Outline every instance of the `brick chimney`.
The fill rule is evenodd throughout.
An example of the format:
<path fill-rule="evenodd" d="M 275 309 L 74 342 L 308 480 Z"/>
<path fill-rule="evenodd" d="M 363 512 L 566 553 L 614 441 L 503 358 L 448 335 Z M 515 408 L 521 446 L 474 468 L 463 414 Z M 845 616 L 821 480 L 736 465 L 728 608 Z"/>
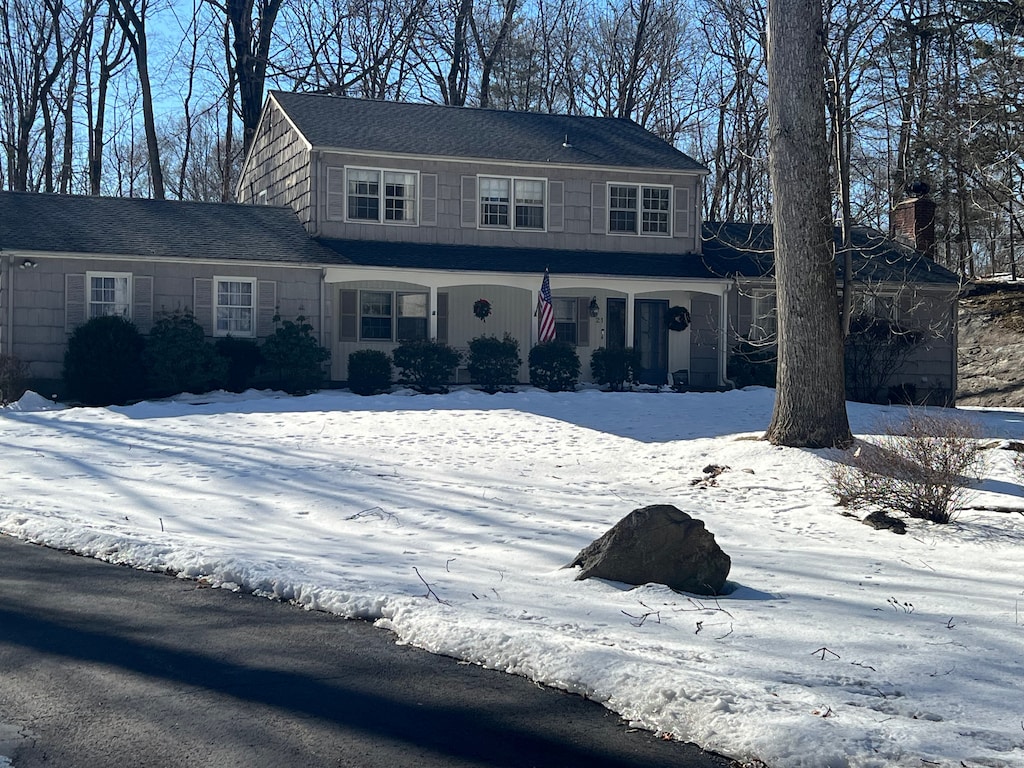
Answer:
<path fill-rule="evenodd" d="M 929 195 L 929 186 L 923 182 L 914 182 L 906 187 L 907 197 L 896 206 L 891 215 L 891 224 L 892 234 L 898 242 L 911 246 L 930 258 L 934 258 L 936 249 L 935 222 L 936 205 Z"/>

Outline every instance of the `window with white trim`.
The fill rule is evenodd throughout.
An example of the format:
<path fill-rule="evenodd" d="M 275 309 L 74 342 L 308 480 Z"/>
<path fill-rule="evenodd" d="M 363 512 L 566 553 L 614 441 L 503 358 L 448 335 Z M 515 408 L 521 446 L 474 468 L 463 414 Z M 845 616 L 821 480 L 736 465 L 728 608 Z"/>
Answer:
<path fill-rule="evenodd" d="M 484 228 L 543 230 L 545 226 L 546 183 L 544 179 L 501 177 L 478 177 L 478 189 L 480 209 L 480 226 Z"/>
<path fill-rule="evenodd" d="M 672 188 L 667 186 L 624 184 L 608 184 L 608 232 L 619 234 L 634 234 L 656 236 L 667 236 L 671 235 L 670 220 Z"/>
<path fill-rule="evenodd" d="M 214 277 L 214 300 L 215 336 L 256 337 L 255 313 L 256 280 L 252 278 L 224 277 Z"/>
<path fill-rule="evenodd" d="M 131 273 L 113 273 L 87 272 L 88 296 L 88 318 L 93 318 L 102 316 L 115 315 L 127 318 L 131 318 L 131 293 L 132 277 Z"/>
<path fill-rule="evenodd" d="M 416 224 L 417 176 L 416 172 L 360 168 L 346 168 L 347 219 L 351 221 L 402 224 Z"/>
<path fill-rule="evenodd" d="M 428 294 L 416 292 L 359 291 L 359 323 L 361 340 L 401 341 L 414 340 L 422 340 L 427 338 L 428 306 Z"/>
<path fill-rule="evenodd" d="M 577 345 L 579 337 L 577 304 L 578 300 L 574 298 L 553 298 L 552 305 L 555 323 L 555 340 L 563 341 L 573 345 Z"/>
<path fill-rule="evenodd" d="M 769 341 L 775 338 L 777 331 L 777 320 L 776 295 L 774 291 L 754 291 L 751 296 L 751 324 L 747 334 L 747 339 L 751 341 Z"/>

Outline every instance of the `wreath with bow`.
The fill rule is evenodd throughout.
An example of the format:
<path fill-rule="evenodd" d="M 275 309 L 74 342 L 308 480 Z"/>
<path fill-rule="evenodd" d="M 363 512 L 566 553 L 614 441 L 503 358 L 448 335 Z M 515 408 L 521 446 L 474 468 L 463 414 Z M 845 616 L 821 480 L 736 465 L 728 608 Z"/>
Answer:
<path fill-rule="evenodd" d="M 481 298 L 475 301 L 473 305 L 473 314 L 479 319 L 483 321 L 491 314 L 492 308 L 489 301 Z"/>
<path fill-rule="evenodd" d="M 691 317 L 689 312 L 684 306 L 673 306 L 668 310 L 666 323 L 669 329 L 673 331 L 684 331 L 691 324 Z"/>

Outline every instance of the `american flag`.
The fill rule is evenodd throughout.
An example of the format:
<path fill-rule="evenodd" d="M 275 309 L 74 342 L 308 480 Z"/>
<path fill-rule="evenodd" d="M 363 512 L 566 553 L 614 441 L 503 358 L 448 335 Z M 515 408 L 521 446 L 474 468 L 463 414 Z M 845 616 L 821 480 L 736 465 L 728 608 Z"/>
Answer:
<path fill-rule="evenodd" d="M 538 339 L 541 343 L 555 340 L 555 325 L 548 271 L 546 269 L 538 298 L 537 316 L 538 320 Z"/>

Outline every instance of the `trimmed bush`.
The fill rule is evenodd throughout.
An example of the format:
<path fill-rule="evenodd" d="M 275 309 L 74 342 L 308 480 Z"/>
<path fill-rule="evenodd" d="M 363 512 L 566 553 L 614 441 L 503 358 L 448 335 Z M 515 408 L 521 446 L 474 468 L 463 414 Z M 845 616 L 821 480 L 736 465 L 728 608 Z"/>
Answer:
<path fill-rule="evenodd" d="M 522 362 L 519 356 L 519 342 L 506 332 L 500 340 L 494 336 L 482 336 L 472 339 L 469 344 L 469 355 L 468 368 L 472 382 L 480 384 L 484 391 L 491 394 L 508 389 L 517 382 L 519 368 Z"/>
<path fill-rule="evenodd" d="M 950 415 L 912 411 L 902 422 L 886 425 L 877 441 L 861 443 L 847 455 L 845 462 L 836 463 L 831 469 L 829 487 L 841 506 L 870 509 L 884 512 L 898 512 L 910 517 L 941 523 L 950 523 L 970 493 L 969 486 L 983 467 L 979 430 L 973 422 Z"/>
<path fill-rule="evenodd" d="M 93 406 L 120 405 L 143 398 L 145 391 L 146 379 L 143 355 L 145 341 L 133 323 L 118 315 L 95 317 L 77 327 L 70 337 L 64 357 L 63 376 L 69 396 L 84 404 Z"/>
<path fill-rule="evenodd" d="M 307 394 L 318 390 L 324 379 L 323 363 L 330 359 L 330 352 L 312 336 L 313 326 L 307 322 L 304 316 L 297 316 L 295 321 L 283 320 L 276 314 L 273 321 L 278 325 L 274 334 L 264 341 L 260 351 L 264 360 L 262 368 L 275 377 L 275 386 L 290 394 Z"/>
<path fill-rule="evenodd" d="M 20 399 L 24 395 L 29 372 L 28 365 L 15 356 L 6 354 L 0 354 L 0 408 Z"/>
<path fill-rule="evenodd" d="M 393 353 L 394 365 L 399 369 L 401 379 L 418 391 L 425 393 L 444 393 L 448 391 L 447 385 L 452 379 L 455 370 L 462 360 L 462 354 L 444 343 L 427 340 L 404 341 Z"/>
<path fill-rule="evenodd" d="M 756 385 L 774 388 L 776 384 L 777 360 L 777 349 L 775 345 L 765 345 L 742 342 L 732 349 L 728 360 L 727 373 L 728 378 L 739 388 Z"/>
<path fill-rule="evenodd" d="M 170 314 L 166 314 L 156 321 L 146 341 L 144 355 L 149 395 L 156 397 L 164 397 L 184 392 L 203 393 L 219 387 L 225 378 L 227 371 L 227 361 L 218 355 L 212 344 L 206 341 L 204 331 L 190 311 L 176 311 Z"/>
<path fill-rule="evenodd" d="M 226 360 L 226 373 L 222 386 L 227 390 L 233 392 L 243 392 L 251 386 L 257 370 L 263 361 L 263 356 L 256 341 L 252 340 L 239 338 L 228 335 L 217 340 L 214 345 L 217 354 Z"/>
<path fill-rule="evenodd" d="M 361 395 L 373 395 L 388 391 L 390 387 L 393 375 L 393 368 L 391 360 L 385 352 L 378 350 L 359 350 L 348 355 L 348 387 L 354 393 Z"/>
<path fill-rule="evenodd" d="M 593 351 L 590 364 L 591 371 L 594 381 L 599 384 L 608 386 L 611 391 L 621 391 L 636 381 L 635 376 L 640 366 L 640 356 L 632 347 L 613 349 L 602 347 Z"/>
<path fill-rule="evenodd" d="M 528 357 L 531 384 L 551 392 L 574 391 L 579 379 L 581 364 L 574 346 L 565 341 L 551 341 L 538 344 L 531 349 Z"/>

